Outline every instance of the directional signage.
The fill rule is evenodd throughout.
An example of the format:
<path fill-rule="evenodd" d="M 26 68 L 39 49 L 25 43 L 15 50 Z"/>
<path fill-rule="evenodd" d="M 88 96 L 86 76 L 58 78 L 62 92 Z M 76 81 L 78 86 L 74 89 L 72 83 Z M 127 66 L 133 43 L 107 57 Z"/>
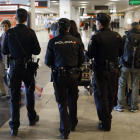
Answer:
<path fill-rule="evenodd" d="M 129 0 L 129 5 L 140 5 L 140 0 Z"/>

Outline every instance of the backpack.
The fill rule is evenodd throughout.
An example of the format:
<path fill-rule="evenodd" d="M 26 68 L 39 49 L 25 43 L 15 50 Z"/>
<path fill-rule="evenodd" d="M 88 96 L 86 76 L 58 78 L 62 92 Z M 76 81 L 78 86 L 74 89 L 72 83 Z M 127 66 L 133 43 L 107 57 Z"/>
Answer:
<path fill-rule="evenodd" d="M 140 34 L 132 33 L 128 38 L 127 34 L 125 37 L 126 41 L 125 39 L 124 53 L 123 57 L 124 61 L 131 65 L 132 63 L 132 68 L 133 70 L 135 65 L 136 67 L 139 66 L 140 62 Z"/>

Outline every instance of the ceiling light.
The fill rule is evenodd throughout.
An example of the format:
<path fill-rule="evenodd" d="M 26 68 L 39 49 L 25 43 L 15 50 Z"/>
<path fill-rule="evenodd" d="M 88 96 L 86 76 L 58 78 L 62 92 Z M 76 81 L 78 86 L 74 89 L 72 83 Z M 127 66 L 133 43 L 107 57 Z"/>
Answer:
<path fill-rule="evenodd" d="M 89 3 L 85 1 L 81 2 L 79 3 Z"/>
<path fill-rule="evenodd" d="M 56 1 L 50 1 L 53 2 L 58 2 Z"/>
<path fill-rule="evenodd" d="M 119 0 L 109 0 L 112 1 L 121 1 Z"/>

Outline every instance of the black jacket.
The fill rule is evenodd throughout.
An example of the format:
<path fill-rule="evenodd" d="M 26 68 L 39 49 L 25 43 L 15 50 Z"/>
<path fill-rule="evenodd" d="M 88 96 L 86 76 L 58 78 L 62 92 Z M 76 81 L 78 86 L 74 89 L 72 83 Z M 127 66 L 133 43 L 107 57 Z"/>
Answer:
<path fill-rule="evenodd" d="M 120 35 L 116 32 L 112 31 L 108 28 L 103 28 L 99 30 L 97 34 L 92 36 L 90 42 L 89 41 L 88 52 L 86 54 L 87 57 L 91 59 L 94 58 L 94 62 L 98 65 L 102 64 L 106 60 L 108 60 L 110 62 L 118 62 L 118 57 L 122 56 L 124 51 L 122 43 L 122 39 Z"/>
<path fill-rule="evenodd" d="M 37 55 L 39 54 L 41 50 L 38 40 L 34 31 L 34 30 L 27 28 L 26 25 L 21 24 L 17 24 L 15 28 L 16 33 L 20 42 L 20 43 L 25 51 L 30 57 L 32 54 Z M 22 50 L 18 42 L 14 33 L 14 29 L 13 28 L 9 29 L 6 33 L 6 34 L 2 50 L 2 53 L 5 55 L 9 54 L 13 57 L 11 58 L 20 58 L 27 57 L 23 51 Z"/>
<path fill-rule="evenodd" d="M 130 30 L 125 32 L 125 35 L 123 37 L 123 45 L 125 49 L 125 45 L 126 37 L 127 36 L 130 42 L 132 39 L 131 34 L 134 33 L 139 34 L 140 36 L 140 29 L 132 29 Z M 132 63 L 131 62 L 129 63 L 124 60 L 123 55 L 120 59 L 120 64 L 123 64 L 124 66 L 125 67 L 132 68 Z M 132 41 L 131 44 L 132 44 L 135 46 L 139 45 L 140 41 L 140 40 L 139 38 L 138 44 L 133 44 L 133 43 Z M 140 66 L 136 66 L 136 65 L 135 63 L 134 68 L 140 68 Z"/>
<path fill-rule="evenodd" d="M 80 67 L 84 61 L 83 47 L 83 43 L 78 39 L 74 37 L 68 33 L 64 34 L 61 34 L 54 38 L 49 41 L 45 58 L 45 64 L 50 67 L 51 66 L 53 66 L 55 70 L 56 69 L 60 67 L 71 68 L 76 67 Z"/>
<path fill-rule="evenodd" d="M 58 24 L 56 22 L 54 25 L 54 22 L 51 26 L 51 31 L 57 30 Z"/>

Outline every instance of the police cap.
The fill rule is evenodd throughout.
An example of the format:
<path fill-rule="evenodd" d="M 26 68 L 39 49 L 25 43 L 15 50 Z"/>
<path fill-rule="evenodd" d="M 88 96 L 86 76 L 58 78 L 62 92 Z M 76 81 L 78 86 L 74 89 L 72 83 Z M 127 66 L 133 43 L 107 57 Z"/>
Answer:
<path fill-rule="evenodd" d="M 105 23 L 109 23 L 111 19 L 111 17 L 105 13 L 98 13 L 96 18 L 94 18 L 92 19 L 97 20 L 102 23 L 102 22 Z"/>
<path fill-rule="evenodd" d="M 59 18 L 58 24 L 58 28 L 66 28 L 70 27 L 70 20 L 66 18 L 61 18 L 60 20 Z"/>
<path fill-rule="evenodd" d="M 27 11 L 25 9 L 21 8 L 17 9 L 16 13 L 16 17 L 27 17 Z"/>

